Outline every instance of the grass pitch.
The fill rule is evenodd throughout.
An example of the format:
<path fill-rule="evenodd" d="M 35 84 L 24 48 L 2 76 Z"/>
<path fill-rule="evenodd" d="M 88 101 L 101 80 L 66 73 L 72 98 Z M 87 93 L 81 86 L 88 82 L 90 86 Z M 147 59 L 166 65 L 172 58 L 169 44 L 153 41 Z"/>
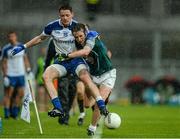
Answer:
<path fill-rule="evenodd" d="M 180 138 L 180 107 L 176 106 L 147 106 L 143 105 L 127 106 L 113 105 L 109 105 L 109 111 L 118 113 L 121 117 L 122 121 L 120 128 L 114 130 L 104 127 L 102 137 L 109 138 L 121 138 L 119 137 L 128 138 L 134 138 L 132 137 L 141 138 L 151 138 L 149 137 L 156 138 Z M 88 127 L 91 117 L 91 110 L 88 110 L 84 125 L 79 127 L 77 124 L 77 120 L 78 114 L 71 117 L 69 126 L 61 125 L 57 122 L 57 118 L 51 118 L 47 116 L 47 113 L 40 113 L 40 116 L 44 133 L 43 135 L 40 135 L 37 122 L 36 120 L 36 116 L 34 112 L 33 107 L 31 107 L 31 123 L 29 124 L 21 120 L 16 120 L 10 119 L 8 120 L 2 119 L 3 123 L 3 131 L 0 136 L 0 138 L 4 137 L 4 138 L 8 137 L 10 138 L 14 137 L 19 138 L 32 138 L 39 137 L 37 138 L 46 137 L 54 137 L 58 138 L 62 137 L 67 138 L 87 138 L 86 132 L 86 128 Z M 2 106 L 0 112 L 1 118 L 3 115 Z"/>

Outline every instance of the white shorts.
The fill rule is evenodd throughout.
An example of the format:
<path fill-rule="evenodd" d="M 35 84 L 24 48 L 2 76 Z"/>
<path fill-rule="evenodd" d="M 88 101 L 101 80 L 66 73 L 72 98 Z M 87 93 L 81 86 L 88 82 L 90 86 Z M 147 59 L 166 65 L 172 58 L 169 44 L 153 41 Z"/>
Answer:
<path fill-rule="evenodd" d="M 112 89 L 113 89 L 114 85 L 115 85 L 116 77 L 116 69 L 113 69 L 109 71 L 104 73 L 105 74 L 103 74 L 99 76 L 92 76 L 93 81 L 98 85 L 104 85 Z"/>

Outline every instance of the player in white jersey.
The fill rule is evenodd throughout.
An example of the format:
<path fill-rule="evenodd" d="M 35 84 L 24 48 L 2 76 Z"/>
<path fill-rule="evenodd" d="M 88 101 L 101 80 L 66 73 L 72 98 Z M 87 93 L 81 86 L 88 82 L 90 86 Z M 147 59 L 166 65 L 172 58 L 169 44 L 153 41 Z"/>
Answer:
<path fill-rule="evenodd" d="M 24 51 L 20 52 L 20 53 L 13 57 L 12 58 L 11 52 L 14 47 L 20 44 L 17 40 L 17 34 L 14 32 L 9 32 L 8 35 L 9 44 L 3 47 L 2 54 L 2 68 L 4 80 L 5 93 L 4 98 L 4 110 L 5 118 L 9 118 L 10 114 L 13 118 L 16 118 L 18 115 L 20 105 L 22 98 L 24 94 L 24 90 L 25 82 L 24 78 L 25 72 L 25 64 L 27 68 L 30 72 L 30 67 L 28 59 Z M 16 92 L 14 100 L 12 106 L 11 111 L 10 109 L 11 101 L 15 88 L 16 90 Z"/>
<path fill-rule="evenodd" d="M 75 40 L 73 36 L 71 31 L 76 22 L 72 20 L 73 16 L 72 7 L 71 7 L 67 5 L 60 7 L 59 12 L 60 19 L 59 19 L 48 24 L 44 29 L 43 33 L 37 36 L 30 41 L 23 45 L 20 45 L 12 50 L 12 55 L 15 55 L 20 52 L 26 48 L 28 48 L 38 44 L 44 40 L 48 37 L 52 37 L 53 41 L 54 42 L 57 55 L 57 57 L 54 63 L 46 69 L 46 70 L 43 77 L 47 90 L 52 100 L 52 103 L 54 107 L 54 109 L 48 113 L 49 116 L 54 117 L 58 116 L 63 117 L 64 115 L 60 101 L 57 96 L 57 91 L 54 86 L 52 81 L 56 78 L 64 76 L 68 73 L 76 75 L 88 86 L 91 91 L 91 95 L 94 97 L 101 112 L 101 114 L 106 115 L 108 114 L 108 111 L 106 110 L 105 103 L 101 96 L 100 97 L 99 91 L 97 87 L 93 82 L 88 72 L 86 62 L 81 57 L 69 59 L 63 59 L 62 55 L 70 53 L 76 50 L 75 44 Z"/>

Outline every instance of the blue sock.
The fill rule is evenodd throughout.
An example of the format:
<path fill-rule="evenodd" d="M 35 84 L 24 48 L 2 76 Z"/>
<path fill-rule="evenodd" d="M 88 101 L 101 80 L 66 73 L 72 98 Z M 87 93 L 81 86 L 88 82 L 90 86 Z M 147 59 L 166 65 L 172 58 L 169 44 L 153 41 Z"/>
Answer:
<path fill-rule="evenodd" d="M 104 100 L 99 100 L 98 99 L 97 104 L 99 108 L 104 108 L 105 107 L 105 103 Z"/>
<path fill-rule="evenodd" d="M 5 118 L 8 118 L 10 115 L 10 109 L 8 108 L 4 108 L 4 114 Z"/>
<path fill-rule="evenodd" d="M 55 98 L 51 100 L 51 101 L 54 107 L 55 108 L 60 110 L 61 108 L 62 110 L 62 106 L 58 97 Z"/>
<path fill-rule="evenodd" d="M 20 106 L 17 107 L 18 115 L 20 111 Z"/>
<path fill-rule="evenodd" d="M 13 107 L 12 108 L 12 115 L 15 119 L 18 115 L 19 113 L 19 107 L 15 106 Z"/>
<path fill-rule="evenodd" d="M 100 96 L 96 98 L 96 102 L 98 106 L 100 109 L 105 107 L 105 103 L 101 96 Z"/>

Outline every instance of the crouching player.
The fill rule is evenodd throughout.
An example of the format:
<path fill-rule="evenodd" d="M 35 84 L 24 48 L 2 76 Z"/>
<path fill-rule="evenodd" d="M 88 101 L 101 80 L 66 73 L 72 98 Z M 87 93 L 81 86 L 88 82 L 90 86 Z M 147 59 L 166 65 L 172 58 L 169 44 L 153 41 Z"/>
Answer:
<path fill-rule="evenodd" d="M 87 31 L 84 24 L 82 24 L 78 23 L 72 30 L 74 36 L 78 47 L 82 47 L 82 49 L 71 53 L 65 56 L 66 57 L 70 58 L 81 57 L 81 56 L 86 57 L 86 59 L 88 63 L 90 68 L 90 72 L 92 76 L 93 80 L 99 87 L 100 94 L 104 100 L 108 99 L 108 98 L 115 83 L 116 77 L 116 69 L 113 68 L 110 60 L 108 56 L 106 47 L 104 45 L 98 36 L 98 33 L 94 31 Z M 94 102 L 96 102 L 92 99 L 88 99 L 90 100 L 85 99 L 85 103 L 86 107 L 87 105 L 91 106 L 95 104 L 92 118 L 92 122 L 89 127 L 88 130 L 88 135 L 94 135 L 96 128 L 97 123 L 100 117 L 100 113 L 97 106 Z"/>

